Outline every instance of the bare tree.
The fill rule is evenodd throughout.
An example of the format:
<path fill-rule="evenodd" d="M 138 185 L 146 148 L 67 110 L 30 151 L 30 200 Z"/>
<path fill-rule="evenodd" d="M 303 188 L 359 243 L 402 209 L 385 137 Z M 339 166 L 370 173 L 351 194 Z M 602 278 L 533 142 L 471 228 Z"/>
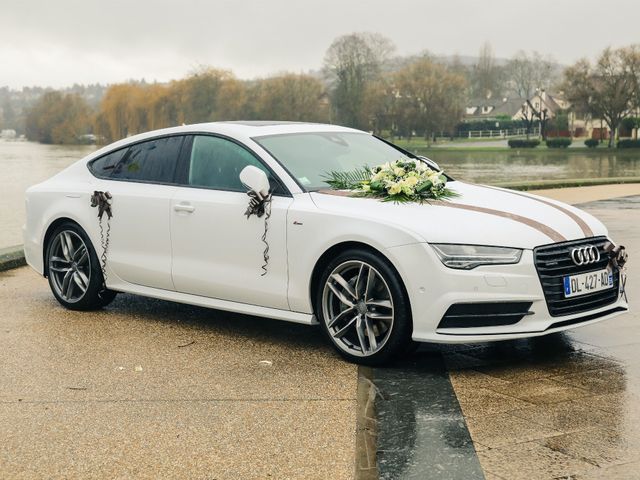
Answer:
<path fill-rule="evenodd" d="M 452 72 L 444 65 L 435 62 L 428 58 L 423 58 L 408 65 L 394 75 L 395 90 L 394 94 L 397 98 L 397 114 L 396 121 L 401 131 L 410 137 L 413 132 L 424 135 L 426 139 L 440 131 L 449 133 L 462 117 L 464 110 L 464 97 L 467 84 L 465 78 L 460 74 Z"/>
<path fill-rule="evenodd" d="M 530 55 L 523 51 L 519 51 L 507 64 L 505 70 L 506 77 L 510 88 L 519 98 L 529 99 L 534 95 L 536 88 L 547 89 L 554 82 L 554 71 L 552 59 L 544 56 L 537 52 L 534 52 Z"/>
<path fill-rule="evenodd" d="M 627 49 L 615 49 L 607 48 L 602 52 L 594 66 L 586 58 L 579 61 L 565 71 L 565 87 L 569 101 L 582 107 L 591 112 L 595 118 L 600 117 L 605 121 L 611 132 L 609 139 L 609 147 L 611 147 L 622 119 L 628 115 L 634 103 L 638 80 L 634 75 L 628 64 Z"/>
<path fill-rule="evenodd" d="M 471 79 L 473 95 L 488 98 L 492 96 L 500 96 L 503 90 L 503 69 L 497 65 L 494 57 L 493 50 L 490 43 L 486 42 L 482 46 L 479 53 L 478 61 L 471 71 Z"/>
<path fill-rule="evenodd" d="M 382 35 L 374 33 L 355 33 L 338 37 L 330 46 L 326 53 L 324 61 L 324 69 L 330 81 L 332 104 L 339 122 L 352 126 L 366 129 L 370 121 L 366 116 L 364 105 L 368 87 L 379 75 L 382 65 L 389 57 L 395 48 L 391 41 Z"/>

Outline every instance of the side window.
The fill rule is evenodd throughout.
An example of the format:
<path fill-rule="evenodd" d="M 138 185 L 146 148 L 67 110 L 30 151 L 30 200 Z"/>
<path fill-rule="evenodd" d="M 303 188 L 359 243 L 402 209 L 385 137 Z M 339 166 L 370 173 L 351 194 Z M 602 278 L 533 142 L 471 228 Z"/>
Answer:
<path fill-rule="evenodd" d="M 123 157 L 127 151 L 127 148 L 121 149 L 103 156 L 91 162 L 89 166 L 90 171 L 97 177 L 102 178 L 110 177 L 115 167 Z"/>
<path fill-rule="evenodd" d="M 281 191 L 278 184 L 267 169 L 251 152 L 237 144 L 226 139 L 212 136 L 198 135 L 194 137 L 190 159 L 189 178 L 189 185 L 194 186 L 223 190 L 245 192 L 246 188 L 242 184 L 239 178 L 239 174 L 245 166 L 252 165 L 258 167 L 268 175 L 274 191 Z"/>
<path fill-rule="evenodd" d="M 173 183 L 177 163 L 184 136 L 172 136 L 149 141 L 130 146 L 127 153 L 112 170 L 111 179 L 117 179 L 164 183 Z"/>

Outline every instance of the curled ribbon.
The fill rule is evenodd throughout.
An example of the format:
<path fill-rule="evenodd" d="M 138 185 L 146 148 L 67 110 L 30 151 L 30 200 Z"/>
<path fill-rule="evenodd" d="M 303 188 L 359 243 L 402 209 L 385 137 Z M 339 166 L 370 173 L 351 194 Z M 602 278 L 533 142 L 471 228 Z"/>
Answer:
<path fill-rule="evenodd" d="M 108 219 L 112 218 L 111 204 L 112 200 L 112 196 L 109 191 L 104 192 L 100 191 L 94 191 L 94 192 L 90 199 L 91 203 L 91 207 L 98 207 L 98 218 L 102 219 L 103 216 L 106 212 Z"/>
<path fill-rule="evenodd" d="M 267 269 L 269 261 L 269 244 L 267 240 L 268 226 L 268 222 L 271 215 L 271 202 L 272 196 L 270 192 L 264 197 L 253 191 L 248 191 L 247 194 L 250 198 L 249 204 L 245 212 L 247 219 L 249 219 L 251 215 L 255 215 L 259 218 L 265 216 L 265 220 L 264 231 L 261 237 L 261 241 L 265 246 L 263 252 L 263 263 L 261 276 L 265 276 L 267 273 Z"/>

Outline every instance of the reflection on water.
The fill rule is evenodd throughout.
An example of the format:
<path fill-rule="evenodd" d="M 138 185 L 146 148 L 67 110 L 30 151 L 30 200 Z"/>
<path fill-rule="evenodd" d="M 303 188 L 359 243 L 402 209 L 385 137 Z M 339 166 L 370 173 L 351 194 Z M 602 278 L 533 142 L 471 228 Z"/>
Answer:
<path fill-rule="evenodd" d="M 640 152 L 632 151 L 574 151 L 570 150 L 534 153 L 509 151 L 500 152 L 490 151 L 451 151 L 434 149 L 427 153 L 452 175 L 458 179 L 491 184 L 512 181 L 541 180 L 553 179 L 640 176 Z M 94 150 L 96 146 L 62 146 L 44 145 L 28 142 L 0 142 L 0 243 L 0 248 L 22 243 L 21 227 L 24 222 L 24 192 L 26 188 L 51 176 Z"/>
<path fill-rule="evenodd" d="M 568 150 L 545 152 L 506 151 L 502 152 L 488 151 L 450 151 L 433 149 L 426 154 L 454 177 L 463 180 L 484 183 L 496 183 L 516 181 L 548 180 L 640 176 L 640 151 L 580 151 Z"/>
<path fill-rule="evenodd" d="M 24 222 L 24 191 L 30 186 L 48 178 L 96 149 L 96 146 L 61 146 L 45 145 L 29 142 L 0 142 L 0 248 L 22 243 L 21 228 Z"/>

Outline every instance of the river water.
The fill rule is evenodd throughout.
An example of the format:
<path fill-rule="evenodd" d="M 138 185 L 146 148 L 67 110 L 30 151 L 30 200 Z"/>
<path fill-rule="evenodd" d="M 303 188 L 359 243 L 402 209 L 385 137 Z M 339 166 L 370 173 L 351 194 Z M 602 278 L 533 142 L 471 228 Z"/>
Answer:
<path fill-rule="evenodd" d="M 96 146 L 68 146 L 46 145 L 29 142 L 16 142 L 0 141 L 0 248 L 23 243 L 21 229 L 25 219 L 24 202 L 24 192 L 30 186 L 48 178 L 96 149 Z"/>
<path fill-rule="evenodd" d="M 490 184 L 513 181 L 547 180 L 633 176 L 640 176 L 640 151 L 598 151 L 573 150 L 529 152 L 499 151 L 449 151 L 445 149 L 433 149 L 427 154 L 457 179 Z M 47 178 L 95 150 L 96 146 L 63 146 L 45 145 L 29 142 L 0 142 L 0 248 L 22 243 L 21 228 L 24 222 L 24 192 L 26 188 Z"/>

